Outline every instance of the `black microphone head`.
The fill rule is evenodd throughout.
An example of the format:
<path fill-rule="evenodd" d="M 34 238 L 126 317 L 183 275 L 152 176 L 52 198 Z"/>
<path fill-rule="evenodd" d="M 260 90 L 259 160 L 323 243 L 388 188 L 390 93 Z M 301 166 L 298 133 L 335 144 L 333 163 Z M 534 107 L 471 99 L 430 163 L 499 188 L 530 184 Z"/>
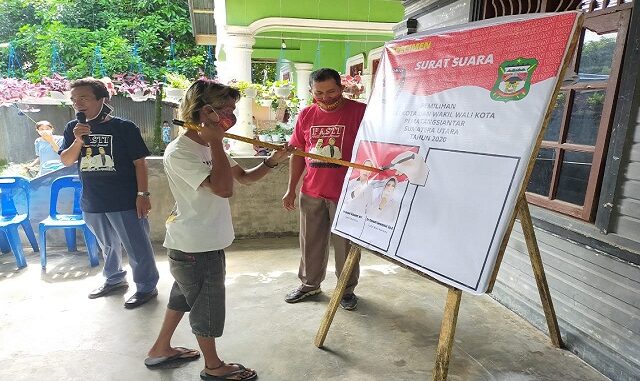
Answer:
<path fill-rule="evenodd" d="M 76 116 L 78 123 L 80 123 L 84 124 L 87 122 L 86 115 L 84 112 L 78 112 L 77 111 Z M 87 135 L 83 135 L 82 138 L 85 146 L 88 146 L 89 144 L 89 136 Z"/>

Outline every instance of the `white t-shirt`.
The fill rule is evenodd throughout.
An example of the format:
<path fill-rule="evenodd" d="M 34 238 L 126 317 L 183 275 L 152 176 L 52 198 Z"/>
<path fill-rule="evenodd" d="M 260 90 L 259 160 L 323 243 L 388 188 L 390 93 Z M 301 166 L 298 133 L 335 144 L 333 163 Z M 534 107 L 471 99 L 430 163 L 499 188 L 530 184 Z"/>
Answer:
<path fill-rule="evenodd" d="M 212 158 L 209 147 L 200 144 L 182 134 L 167 146 L 165 150 L 163 161 L 170 188 L 176 202 L 175 209 L 167 219 L 164 246 L 168 248 L 190 253 L 203 252 L 223 249 L 229 246 L 235 238 L 232 224 L 230 208 L 228 199 L 217 196 L 209 189 L 201 186 L 202 182 L 210 175 Z M 238 165 L 233 159 L 228 158 L 231 166 Z"/>

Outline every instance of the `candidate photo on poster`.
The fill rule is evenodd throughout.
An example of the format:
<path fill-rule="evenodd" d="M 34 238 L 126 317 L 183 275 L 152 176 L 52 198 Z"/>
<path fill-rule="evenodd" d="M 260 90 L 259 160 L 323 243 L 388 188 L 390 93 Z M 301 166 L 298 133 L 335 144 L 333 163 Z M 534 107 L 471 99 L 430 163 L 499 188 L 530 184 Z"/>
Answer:
<path fill-rule="evenodd" d="M 418 147 L 369 141 L 361 141 L 357 148 L 355 162 L 381 169 L 375 172 L 358 169 L 351 170 L 347 175 L 348 179 L 337 211 L 336 228 L 345 233 L 352 239 L 363 241 L 382 249 L 387 248 L 396 228 L 405 196 L 409 190 L 414 193 L 416 186 L 424 186 L 429 172 L 425 163 L 426 159 L 419 154 Z"/>

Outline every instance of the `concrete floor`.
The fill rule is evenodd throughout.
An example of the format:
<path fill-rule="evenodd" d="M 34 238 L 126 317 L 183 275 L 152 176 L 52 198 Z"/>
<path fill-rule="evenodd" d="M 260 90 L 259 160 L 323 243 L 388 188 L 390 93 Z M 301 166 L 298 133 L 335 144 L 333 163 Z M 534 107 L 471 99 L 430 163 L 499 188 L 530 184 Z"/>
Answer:
<path fill-rule="evenodd" d="M 327 337 L 324 351 L 315 347 L 313 341 L 335 282 L 335 275 L 329 274 L 323 286 L 324 293 L 307 302 L 291 305 L 283 301 L 284 294 L 297 285 L 298 248 L 295 238 L 240 240 L 227 250 L 227 321 L 224 335 L 218 342 L 222 359 L 241 363 L 257 370 L 262 381 L 318 380 L 430 380 L 446 292 L 444 288 L 413 273 L 365 252 L 361 263 L 363 270 L 357 292 L 361 300 L 357 311 L 349 312 L 339 309 Z M 37 254 L 27 254 L 28 268 L 17 271 L 12 254 L 0 256 L 0 380 L 198 380 L 203 364 L 202 359 L 170 370 L 148 371 L 143 364 L 148 348 L 154 340 L 162 320 L 172 280 L 164 250 L 158 246 L 156 252 L 161 275 L 158 299 L 136 310 L 124 310 L 123 301 L 134 290 L 94 300 L 87 299 L 87 293 L 102 282 L 100 268 L 89 269 L 86 254 L 55 250 L 50 253 L 48 272 L 41 273 Z M 489 297 L 463 294 L 448 380 L 455 381 L 607 380 L 603 376 L 569 352 L 553 348 L 545 335 Z M 197 346 L 185 318 L 174 336 L 174 345 Z"/>

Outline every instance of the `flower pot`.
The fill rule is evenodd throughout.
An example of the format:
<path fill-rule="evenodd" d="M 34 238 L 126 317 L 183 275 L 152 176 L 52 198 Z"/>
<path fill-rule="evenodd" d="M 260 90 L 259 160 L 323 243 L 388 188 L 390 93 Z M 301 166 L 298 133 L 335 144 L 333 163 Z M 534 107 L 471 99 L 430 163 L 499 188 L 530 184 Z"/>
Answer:
<path fill-rule="evenodd" d="M 252 87 L 251 87 L 244 89 L 245 96 L 249 98 L 255 98 L 257 95 L 257 89 Z"/>
<path fill-rule="evenodd" d="M 281 86 L 283 87 L 278 87 L 274 88 L 274 92 L 276 95 L 277 96 L 281 98 L 285 98 L 288 97 L 291 91 L 291 87 L 289 86 Z"/>
<path fill-rule="evenodd" d="M 271 140 L 274 142 L 279 142 L 281 139 L 281 135 L 279 134 L 272 134 L 271 136 Z"/>
<path fill-rule="evenodd" d="M 186 91 L 183 89 L 176 88 L 170 87 L 165 87 L 165 93 L 167 98 L 177 99 L 181 99 Z"/>
<path fill-rule="evenodd" d="M 59 92 L 61 91 L 50 91 L 49 94 L 50 97 L 61 102 L 70 102 L 70 98 L 71 92 L 69 91 Z"/>
<path fill-rule="evenodd" d="M 272 140 L 271 139 L 271 137 L 269 135 L 265 134 L 259 134 L 258 137 L 259 140 L 264 142 Z"/>
<path fill-rule="evenodd" d="M 290 142 L 292 137 L 292 135 L 285 135 L 284 138 L 286 142 Z"/>
<path fill-rule="evenodd" d="M 147 100 L 147 97 L 142 90 L 138 90 L 132 94 L 130 94 L 132 101 L 137 102 L 142 102 Z"/>

